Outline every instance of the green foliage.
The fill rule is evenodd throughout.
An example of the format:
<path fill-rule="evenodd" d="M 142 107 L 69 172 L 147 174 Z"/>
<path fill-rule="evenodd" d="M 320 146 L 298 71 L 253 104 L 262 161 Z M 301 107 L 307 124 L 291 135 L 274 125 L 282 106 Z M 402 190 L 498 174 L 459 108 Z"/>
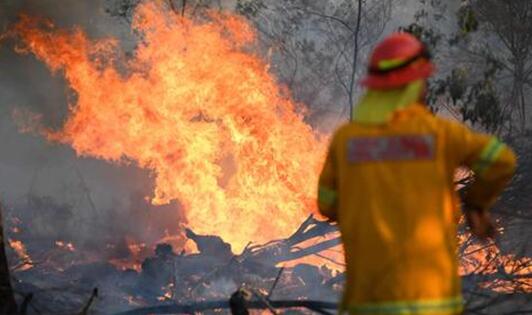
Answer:
<path fill-rule="evenodd" d="M 476 17 L 476 15 L 471 5 L 464 5 L 466 6 L 462 6 L 458 12 L 458 19 L 459 27 L 462 33 L 465 34 L 476 31 L 479 27 L 479 23 Z"/>
<path fill-rule="evenodd" d="M 435 113 L 440 110 L 439 106 L 448 107 L 450 105 L 459 111 L 463 120 L 482 127 L 491 132 L 495 132 L 506 118 L 501 107 L 500 96 L 494 83 L 497 75 L 501 70 L 501 66 L 497 59 L 487 53 L 482 58 L 483 64 L 465 64 L 455 65 L 450 74 L 443 78 L 430 81 L 427 96 L 427 103 Z M 460 44 L 469 34 L 478 30 L 479 23 L 471 5 L 463 5 L 457 13 L 459 28 L 455 34 L 444 35 L 435 28 L 425 26 L 422 22 L 428 15 L 427 11 L 423 9 L 416 13 L 415 22 L 405 27 L 399 30 L 411 33 L 427 45 L 430 50 L 435 51 L 442 45 L 446 44 L 452 47 Z M 447 37 L 447 42 L 442 41 Z"/>
<path fill-rule="evenodd" d="M 437 46 L 442 38 L 442 35 L 437 32 L 433 29 L 426 28 L 422 26 L 416 22 L 409 25 L 405 27 L 399 27 L 399 31 L 407 32 L 415 36 L 428 46 L 428 48 L 433 49 Z"/>
<path fill-rule="evenodd" d="M 110 15 L 114 17 L 124 18 L 130 22 L 133 12 L 136 7 L 140 2 L 140 0 L 119 0 L 117 1 L 110 1 L 106 2 L 105 11 Z"/>
<path fill-rule="evenodd" d="M 450 76 L 446 80 L 447 85 L 449 94 L 454 104 L 458 103 L 458 101 L 462 99 L 466 93 L 467 89 L 467 71 L 461 68 L 457 68 L 452 71 Z"/>
<path fill-rule="evenodd" d="M 266 8 L 266 5 L 262 2 L 264 1 L 248 0 L 237 0 L 236 9 L 236 11 L 243 15 L 247 17 L 256 17 L 259 11 L 262 9 Z"/>
<path fill-rule="evenodd" d="M 491 132 L 495 132 L 498 128 L 504 117 L 503 117 L 498 94 L 493 87 L 493 83 L 490 79 L 475 83 L 467 95 L 467 97 L 461 108 L 461 111 L 464 121 L 470 121 L 473 125 L 477 124 L 482 126 Z"/>
<path fill-rule="evenodd" d="M 464 121 L 470 122 L 474 125 L 479 125 L 491 132 L 496 132 L 503 121 L 506 118 L 502 110 L 499 93 L 495 87 L 495 77 L 501 67 L 495 62 L 488 61 L 481 76 L 471 71 L 465 67 L 461 67 L 453 69 L 450 75 L 442 79 L 433 81 L 430 86 L 428 98 L 428 103 L 434 108 L 439 97 L 446 96 L 449 102 L 456 107 L 458 107 Z"/>

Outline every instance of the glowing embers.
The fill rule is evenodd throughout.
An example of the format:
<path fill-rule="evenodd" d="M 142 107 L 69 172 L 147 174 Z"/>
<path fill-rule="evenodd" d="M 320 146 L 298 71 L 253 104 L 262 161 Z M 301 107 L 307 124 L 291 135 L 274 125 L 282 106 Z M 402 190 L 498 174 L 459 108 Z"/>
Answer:
<path fill-rule="evenodd" d="M 525 292 L 532 292 L 532 279 L 530 276 L 532 273 L 532 258 L 528 257 L 519 257 L 509 254 L 503 254 L 494 242 L 479 243 L 474 240 L 470 233 L 459 234 L 459 242 L 463 250 L 460 254 L 461 260 L 459 271 L 461 276 L 465 277 L 472 276 L 481 276 L 480 286 L 493 291 L 506 293 Z"/>
<path fill-rule="evenodd" d="M 19 240 L 9 239 L 8 242 L 9 242 L 9 246 L 14 250 L 20 260 L 20 262 L 12 269 L 21 270 L 27 270 L 33 268 L 33 262 L 31 258 L 28 254 L 26 248 L 26 247 L 23 242 Z"/>

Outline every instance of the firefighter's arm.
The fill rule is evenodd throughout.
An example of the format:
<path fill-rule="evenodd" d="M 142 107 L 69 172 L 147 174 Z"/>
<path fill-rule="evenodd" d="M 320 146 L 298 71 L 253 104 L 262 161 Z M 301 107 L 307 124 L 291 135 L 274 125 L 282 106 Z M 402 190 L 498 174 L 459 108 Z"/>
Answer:
<path fill-rule="evenodd" d="M 448 147 L 455 166 L 465 166 L 472 170 L 474 174 L 474 180 L 464 196 L 465 203 L 478 209 L 487 210 L 492 206 L 499 195 L 503 190 L 513 175 L 516 167 L 516 157 L 514 153 L 510 148 L 495 137 L 485 134 L 476 132 L 461 124 L 453 122 L 449 124 L 449 132 L 448 137 L 450 142 Z"/>
<path fill-rule="evenodd" d="M 511 178 L 515 170 L 516 164 L 516 157 L 512 150 L 493 136 L 486 144 L 485 143 L 479 155 L 475 154 L 475 159 L 472 160 L 470 166 L 475 175 L 475 179 L 466 192 L 464 199 L 465 216 L 468 224 L 473 234 L 482 239 L 495 236 L 495 227 L 488 210 L 494 203 L 496 199 L 503 190 Z"/>
<path fill-rule="evenodd" d="M 494 137 L 491 137 L 488 142 L 484 145 L 482 150 L 472 162 L 471 168 L 476 176 L 474 181 L 467 191 L 464 200 L 465 204 L 471 207 L 476 207 L 482 210 L 486 210 L 493 205 L 496 199 L 506 186 L 514 174 L 516 166 L 516 157 L 513 151 L 506 145 Z"/>
<path fill-rule="evenodd" d="M 492 236 L 494 231 L 490 216 L 488 210 L 495 202 L 497 198 L 504 189 L 513 175 L 516 165 L 516 158 L 514 153 L 510 148 L 495 137 L 480 133 L 477 133 L 457 123 L 452 123 L 450 130 L 451 149 L 455 164 L 468 167 L 474 172 L 474 181 L 468 188 L 464 196 L 464 211 L 468 222 L 474 234 L 482 238 Z"/>
<path fill-rule="evenodd" d="M 332 220 L 337 220 L 337 167 L 334 139 L 330 146 L 324 166 L 319 179 L 318 192 L 318 207 L 320 214 Z"/>

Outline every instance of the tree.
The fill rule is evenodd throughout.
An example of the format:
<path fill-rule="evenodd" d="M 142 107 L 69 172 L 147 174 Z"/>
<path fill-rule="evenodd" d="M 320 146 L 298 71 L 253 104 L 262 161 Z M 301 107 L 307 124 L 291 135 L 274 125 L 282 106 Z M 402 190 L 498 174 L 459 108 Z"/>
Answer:
<path fill-rule="evenodd" d="M 13 292 L 10 281 L 10 277 L 9 268 L 6 255 L 3 234 L 2 213 L 3 209 L 0 204 L 0 314 L 13 314 L 17 312 L 17 306 L 15 301 Z"/>
<path fill-rule="evenodd" d="M 305 103 L 313 110 L 313 114 L 321 120 L 330 113 L 334 113 L 342 119 L 351 112 L 358 92 L 357 82 L 365 68 L 360 66 L 361 57 L 367 54 L 370 46 L 379 40 L 391 16 L 392 2 L 388 0 L 359 1 L 343 0 L 311 1 L 296 0 L 276 1 L 240 0 L 237 9 L 253 21 L 261 36 L 260 42 L 265 46 L 272 58 L 273 70 L 288 87 L 298 101 Z M 333 105 L 343 104 L 342 109 L 339 113 Z"/>
<path fill-rule="evenodd" d="M 501 128 L 507 121 L 509 117 L 503 110 L 500 90 L 497 85 L 497 77 L 501 70 L 500 63 L 494 57 L 487 55 L 479 56 L 470 52 L 470 35 L 478 29 L 478 23 L 474 16 L 470 7 L 463 6 L 456 13 L 456 20 L 457 24 L 453 30 L 439 30 L 434 24 L 428 12 L 427 8 L 423 8 L 415 14 L 415 22 L 400 29 L 416 36 L 428 46 L 431 51 L 436 52 L 433 56 L 434 62 L 438 65 L 439 75 L 430 81 L 427 104 L 435 111 L 445 110 L 457 119 L 468 122 L 473 126 L 494 133 L 501 133 Z M 448 9 L 443 4 L 425 3 L 425 6 L 433 6 L 432 13 L 434 19 L 444 19 Z"/>
<path fill-rule="evenodd" d="M 475 0 L 468 3 L 472 11 L 468 20 L 472 21 L 475 17 L 478 21 L 478 27 L 483 36 L 484 40 L 478 49 L 472 52 L 497 61 L 501 69 L 501 79 L 510 79 L 509 94 L 505 108 L 509 113 L 510 117 L 516 117 L 518 124 L 518 130 L 523 133 L 526 129 L 527 115 L 527 88 L 532 88 L 532 2 L 527 0 L 514 0 L 510 1 L 494 0 Z"/>
<path fill-rule="evenodd" d="M 532 2 L 524 0 L 508 1 L 494 0 L 480 1 L 465 1 L 456 13 L 457 29 L 447 36 L 447 49 L 453 52 L 445 66 L 450 69 L 446 77 L 433 81 L 431 102 L 448 108 L 446 102 L 457 108 L 460 118 L 476 126 L 503 136 L 514 135 L 514 131 L 525 133 L 529 114 L 526 109 L 530 104 L 526 99 L 532 85 Z M 437 102 L 445 95 L 443 102 Z"/>

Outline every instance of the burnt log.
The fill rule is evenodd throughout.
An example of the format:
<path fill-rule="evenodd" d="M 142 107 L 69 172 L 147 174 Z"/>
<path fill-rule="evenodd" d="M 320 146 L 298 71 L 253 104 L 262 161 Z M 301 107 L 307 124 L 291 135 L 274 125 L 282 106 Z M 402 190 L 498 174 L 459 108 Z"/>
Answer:
<path fill-rule="evenodd" d="M 231 295 L 230 301 L 229 299 L 229 304 L 231 312 L 232 315 L 249 315 L 249 311 L 247 307 L 247 303 L 249 299 L 251 296 L 251 294 L 245 290 L 241 289 L 240 289 Z"/>
<path fill-rule="evenodd" d="M 220 301 L 210 301 L 179 305 L 175 304 L 161 305 L 157 306 L 140 308 L 119 313 L 114 315 L 137 315 L 160 314 L 182 314 L 186 313 L 191 314 L 197 312 L 202 312 L 210 310 L 230 309 L 230 302 L 226 300 Z M 334 314 L 326 310 L 336 310 L 338 307 L 336 303 L 310 300 L 280 300 L 278 301 L 270 301 L 270 306 L 276 309 L 297 308 L 305 308 L 321 314 Z M 246 307 L 249 309 L 260 309 L 265 310 L 270 308 L 261 301 L 254 300 L 246 302 Z"/>
<path fill-rule="evenodd" d="M 229 259 L 234 256 L 231 249 L 231 245 L 223 241 L 221 237 L 210 235 L 201 235 L 197 234 L 190 229 L 186 229 L 186 236 L 195 242 L 201 255 L 205 255 L 217 257 L 221 259 Z"/>
<path fill-rule="evenodd" d="M 310 215 L 294 233 L 286 239 L 273 241 L 263 245 L 258 245 L 250 246 L 239 256 L 239 260 L 244 262 L 251 261 L 259 262 L 263 265 L 267 264 L 276 265 L 280 263 L 299 259 L 308 256 L 318 254 L 323 251 L 341 244 L 341 240 L 338 235 L 338 230 L 336 225 L 326 221 L 321 221 Z M 319 237 L 327 237 L 336 236 L 322 242 L 306 247 L 302 248 L 300 244 L 312 239 Z"/>

